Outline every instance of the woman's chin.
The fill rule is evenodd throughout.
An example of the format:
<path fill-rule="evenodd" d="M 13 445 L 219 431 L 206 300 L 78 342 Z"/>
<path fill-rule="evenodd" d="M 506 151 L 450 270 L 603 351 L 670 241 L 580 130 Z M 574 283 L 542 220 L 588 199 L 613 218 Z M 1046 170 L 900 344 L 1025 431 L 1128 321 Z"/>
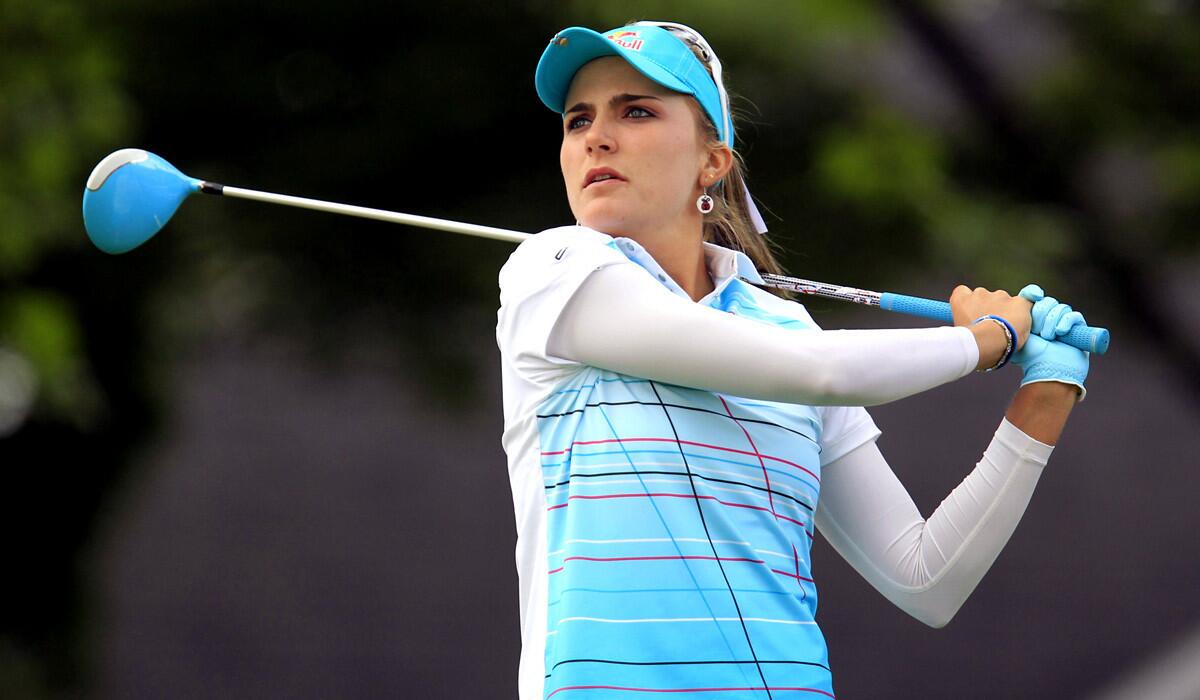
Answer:
<path fill-rule="evenodd" d="M 615 236 L 620 235 L 627 235 L 630 231 L 630 221 L 628 216 L 621 216 L 597 207 L 598 211 L 586 211 L 578 219 L 580 225 Z"/>

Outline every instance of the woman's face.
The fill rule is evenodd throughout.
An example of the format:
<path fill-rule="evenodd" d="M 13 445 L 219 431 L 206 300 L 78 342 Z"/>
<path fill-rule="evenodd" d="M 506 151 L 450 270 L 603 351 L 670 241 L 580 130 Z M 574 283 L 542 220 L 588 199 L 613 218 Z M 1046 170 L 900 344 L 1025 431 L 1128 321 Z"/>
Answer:
<path fill-rule="evenodd" d="M 575 75 L 567 95 L 560 163 L 572 212 L 581 225 L 614 235 L 637 236 L 678 229 L 681 218 L 701 220 L 694 203 L 701 191 L 701 180 L 711 168 L 711 157 L 700 130 L 693 98 L 672 91 L 645 77 L 621 58 L 613 56 L 590 61 Z"/>

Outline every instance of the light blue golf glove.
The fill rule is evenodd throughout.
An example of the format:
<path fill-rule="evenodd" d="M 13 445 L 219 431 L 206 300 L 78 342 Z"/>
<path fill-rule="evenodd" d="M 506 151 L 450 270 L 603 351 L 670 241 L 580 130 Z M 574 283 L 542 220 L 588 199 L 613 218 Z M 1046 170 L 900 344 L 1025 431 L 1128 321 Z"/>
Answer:
<path fill-rule="evenodd" d="M 1068 332 L 1076 325 L 1085 325 L 1084 317 L 1080 312 L 1074 311 L 1069 305 L 1061 303 L 1053 297 L 1046 296 L 1041 287 L 1035 284 L 1029 284 L 1020 290 L 1019 296 L 1034 303 L 1031 312 L 1032 316 L 1031 335 L 1038 335 L 1047 340 L 1051 340 Z"/>
<path fill-rule="evenodd" d="M 1021 386 L 1039 382 L 1059 382 L 1074 385 L 1080 390 L 1079 401 L 1083 400 L 1086 395 L 1084 384 L 1089 368 L 1089 353 L 1053 340 L 1057 336 L 1067 333 L 1073 326 L 1086 323 L 1081 313 L 1072 311 L 1071 307 L 1045 295 L 1042 289 L 1036 285 L 1028 285 L 1018 293 L 1021 297 L 1034 302 L 1031 334 L 1022 349 L 1014 354 L 1012 362 L 1022 368 L 1023 374 Z"/>

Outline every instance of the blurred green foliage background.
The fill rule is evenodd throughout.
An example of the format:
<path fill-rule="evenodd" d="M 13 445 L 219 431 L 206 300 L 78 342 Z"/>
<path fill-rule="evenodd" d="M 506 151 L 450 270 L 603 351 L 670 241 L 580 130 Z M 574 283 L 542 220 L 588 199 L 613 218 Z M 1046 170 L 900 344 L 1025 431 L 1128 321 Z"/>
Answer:
<path fill-rule="evenodd" d="M 348 363 L 344 339 L 359 333 L 386 339 L 426 383 L 430 399 L 450 407 L 474 401 L 478 352 L 463 346 L 462 326 L 489 322 L 496 303 L 495 274 L 511 249 L 500 244 L 237 202 L 189 202 L 160 238 L 119 259 L 89 248 L 80 219 L 80 194 L 90 168 L 111 150 L 134 145 L 159 153 L 193 176 L 234 184 L 531 231 L 570 221 L 556 166 L 558 127 L 532 91 L 532 72 L 546 40 L 562 26 L 614 27 L 631 18 L 675 19 L 699 28 L 720 52 L 741 121 L 739 138 L 756 195 L 793 274 L 870 288 L 921 292 L 963 282 L 1013 290 L 1033 279 L 1114 330 L 1114 348 L 1141 338 L 1195 404 L 1200 403 L 1200 363 L 1195 312 L 1172 289 L 1173 280 L 1195 274 L 1200 243 L 1200 12 L 1185 0 L 969 0 L 938 2 L 649 0 L 402 3 L 314 2 L 0 0 L 0 440 L 7 591 L 0 600 L 0 684 L 6 697 L 57 697 L 87 690 L 92 656 L 86 645 L 91 605 L 82 565 L 105 500 L 135 475 L 129 466 L 171 409 L 170 367 L 206 334 L 300 338 L 318 363 Z"/>

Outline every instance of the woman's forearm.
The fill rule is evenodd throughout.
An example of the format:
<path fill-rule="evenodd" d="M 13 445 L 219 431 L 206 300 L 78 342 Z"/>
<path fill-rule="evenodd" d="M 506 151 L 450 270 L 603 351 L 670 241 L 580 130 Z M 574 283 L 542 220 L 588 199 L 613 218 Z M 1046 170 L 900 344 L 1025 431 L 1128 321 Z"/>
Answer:
<path fill-rule="evenodd" d="M 553 329 L 546 347 L 552 355 L 629 375 L 750 398 L 814 405 L 877 405 L 918 393 L 969 374 L 978 364 L 978 349 L 971 333 L 963 328 L 932 328 L 896 330 L 807 332 L 761 323 L 700 305 L 668 292 L 638 267 L 613 265 L 594 271 L 566 306 Z"/>
<path fill-rule="evenodd" d="M 1078 389 L 1072 385 L 1056 382 L 1039 382 L 1026 385 L 1020 388 L 1010 404 L 1006 416 L 1007 420 L 1031 438 L 1048 445 L 1056 445 L 1079 395 Z"/>
<path fill-rule="evenodd" d="M 816 522 L 823 535 L 864 578 L 897 606 L 931 626 L 940 627 L 948 623 L 985 574 L 1019 523 L 1052 448 L 1034 439 L 1008 422 L 1003 422 L 978 464 L 938 507 L 926 521 L 873 443 L 864 445 L 823 468 L 823 482 Z"/>

